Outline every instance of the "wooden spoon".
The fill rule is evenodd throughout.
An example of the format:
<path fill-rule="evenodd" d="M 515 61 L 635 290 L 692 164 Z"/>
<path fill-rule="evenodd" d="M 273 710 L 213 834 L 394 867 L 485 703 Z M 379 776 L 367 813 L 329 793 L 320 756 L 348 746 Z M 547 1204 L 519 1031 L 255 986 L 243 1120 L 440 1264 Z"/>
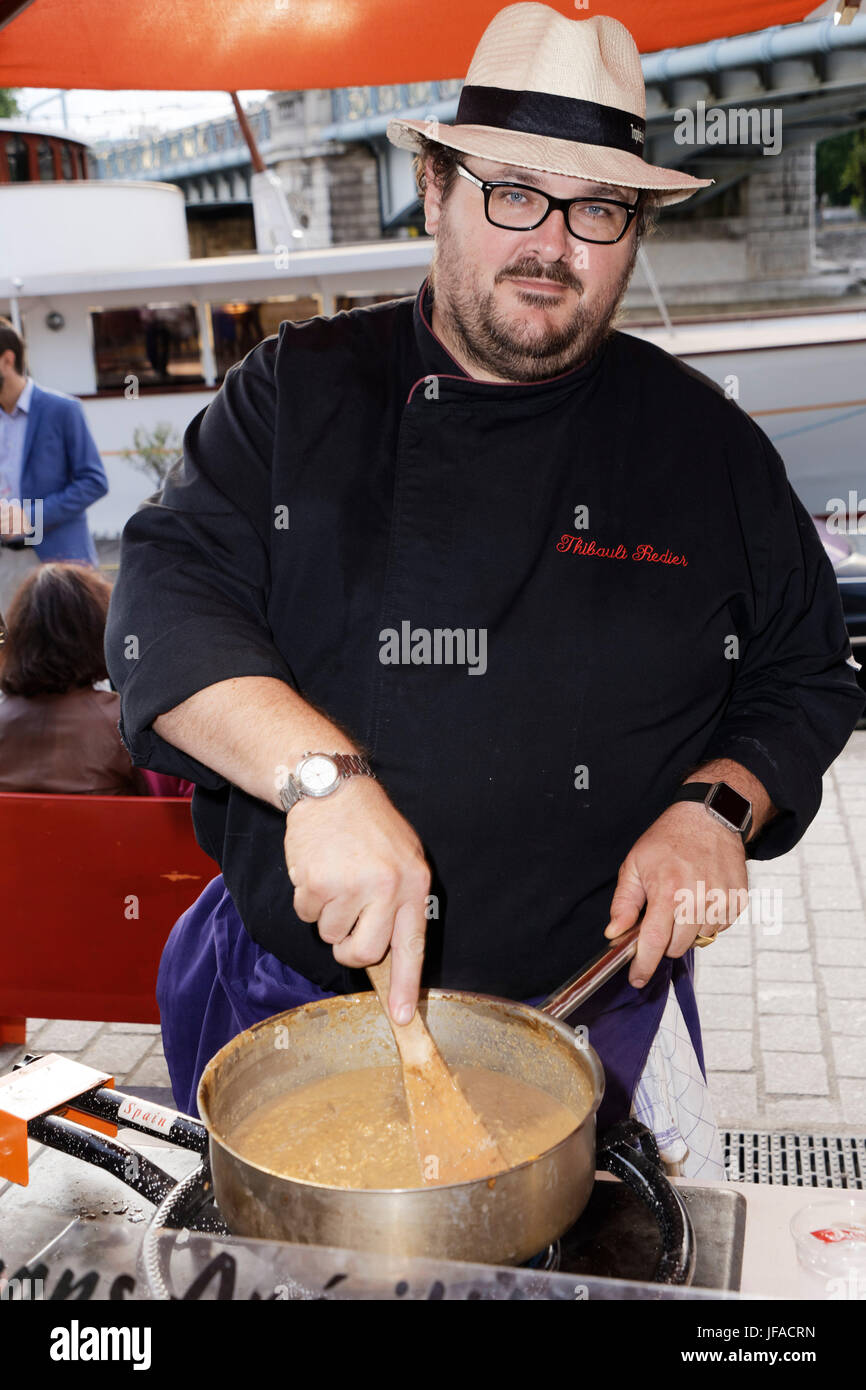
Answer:
<path fill-rule="evenodd" d="M 430 1184 L 443 1184 L 489 1177 L 512 1166 L 467 1099 L 434 1042 L 417 1009 L 411 1021 L 405 1025 L 395 1024 L 388 1007 L 391 973 L 390 951 L 379 964 L 367 968 L 367 972 L 391 1026 L 401 1059 L 405 1094 L 424 1181 Z"/>

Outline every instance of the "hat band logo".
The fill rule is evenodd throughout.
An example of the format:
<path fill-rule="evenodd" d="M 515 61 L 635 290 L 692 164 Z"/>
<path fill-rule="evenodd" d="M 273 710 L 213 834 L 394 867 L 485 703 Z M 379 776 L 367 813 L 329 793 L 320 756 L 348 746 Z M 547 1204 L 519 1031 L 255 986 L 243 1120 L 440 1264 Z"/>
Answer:
<path fill-rule="evenodd" d="M 482 125 L 519 132 L 626 150 L 643 158 L 646 121 L 633 113 L 592 101 L 527 90 L 507 89 L 493 86 L 463 85 L 455 121 L 456 125 Z M 634 149 L 640 143 L 640 152 Z"/>

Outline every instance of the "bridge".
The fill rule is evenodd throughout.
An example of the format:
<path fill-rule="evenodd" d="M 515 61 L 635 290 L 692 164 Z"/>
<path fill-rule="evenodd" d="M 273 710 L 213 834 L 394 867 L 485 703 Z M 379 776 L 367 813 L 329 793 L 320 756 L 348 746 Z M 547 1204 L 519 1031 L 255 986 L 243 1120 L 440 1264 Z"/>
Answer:
<path fill-rule="evenodd" d="M 199 123 L 166 134 L 156 132 L 134 139 L 110 142 L 97 142 L 90 148 L 97 178 L 157 180 L 181 186 L 188 203 L 249 203 L 251 199 L 250 181 L 252 172 L 248 147 L 235 115 Z M 267 162 L 271 147 L 271 111 L 264 102 L 245 111 L 262 154 Z"/>
<path fill-rule="evenodd" d="M 781 111 L 784 150 L 789 151 L 866 123 L 866 14 L 860 14 L 847 27 L 820 20 L 643 56 L 642 63 L 647 90 L 647 160 L 718 180 L 715 187 L 690 199 L 693 208 L 701 199 L 714 198 L 731 182 L 744 177 L 764 155 L 762 141 L 709 143 L 698 138 L 702 132 L 713 140 L 712 121 L 698 127 L 690 141 L 683 138 L 683 110 L 745 108 L 761 112 Z M 450 123 L 456 115 L 461 79 L 319 92 L 276 93 L 247 113 L 265 162 L 278 163 L 281 157 L 315 154 L 335 145 L 368 144 L 383 163 L 383 231 L 405 222 L 416 199 L 406 186 L 407 153 L 392 146 L 384 134 L 388 121 L 397 116 Z M 98 177 L 159 179 L 181 185 L 190 203 L 249 201 L 249 153 L 235 117 L 229 115 L 171 132 L 94 147 Z"/>
<path fill-rule="evenodd" d="M 716 179 L 716 185 L 689 200 L 692 209 L 703 200 L 714 199 L 727 187 L 765 164 L 762 143 L 706 143 L 681 139 L 685 110 L 746 108 L 769 113 L 780 109 L 783 148 L 787 153 L 866 123 L 866 14 L 861 14 L 848 26 L 835 25 L 829 20 L 777 27 L 751 34 L 643 56 L 642 64 L 647 91 L 647 137 L 645 151 L 648 162 L 679 168 L 698 177 Z M 430 83 L 407 87 L 347 89 L 333 92 L 334 122 L 320 132 L 325 141 L 368 141 L 387 165 L 388 178 L 383 182 L 390 195 L 382 207 L 385 228 L 405 220 L 414 202 L 414 189 L 408 189 L 405 175 L 406 153 L 390 145 L 384 132 L 393 116 L 450 123 L 455 119 L 461 83 Z"/>
<path fill-rule="evenodd" d="M 816 142 L 866 124 L 866 14 L 860 13 L 849 26 L 822 19 L 643 56 L 642 63 L 647 89 L 647 160 L 716 181 L 664 215 L 665 236 L 653 244 L 653 260 L 673 304 L 738 297 L 724 285 L 761 284 L 764 298 L 781 299 L 812 293 L 842 293 L 853 286 L 850 270 L 817 265 L 815 246 L 814 153 Z M 279 179 L 306 247 L 314 248 L 425 233 L 409 153 L 390 144 L 384 131 L 395 115 L 449 125 L 456 115 L 462 79 L 273 94 L 248 114 L 263 158 Z M 183 188 L 190 212 L 249 210 L 252 198 L 250 157 L 235 117 L 95 148 L 97 176 L 167 180 Z M 650 293 L 638 270 L 631 296 Z M 713 266 L 713 284 L 707 286 L 707 264 Z"/>

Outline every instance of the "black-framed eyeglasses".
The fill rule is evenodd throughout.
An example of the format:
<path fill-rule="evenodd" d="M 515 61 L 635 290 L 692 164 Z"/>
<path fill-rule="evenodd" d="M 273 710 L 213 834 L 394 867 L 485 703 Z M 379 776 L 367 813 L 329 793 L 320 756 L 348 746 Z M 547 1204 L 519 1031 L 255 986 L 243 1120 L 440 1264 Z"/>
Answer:
<path fill-rule="evenodd" d="M 569 232 L 577 239 L 598 244 L 614 244 L 624 236 L 637 212 L 639 203 L 630 204 L 619 200 L 597 198 L 559 199 L 535 187 L 504 181 L 486 181 L 476 177 L 458 161 L 457 172 L 484 192 L 486 218 L 492 225 L 509 230 L 528 231 L 540 226 L 554 209 L 562 211 Z"/>

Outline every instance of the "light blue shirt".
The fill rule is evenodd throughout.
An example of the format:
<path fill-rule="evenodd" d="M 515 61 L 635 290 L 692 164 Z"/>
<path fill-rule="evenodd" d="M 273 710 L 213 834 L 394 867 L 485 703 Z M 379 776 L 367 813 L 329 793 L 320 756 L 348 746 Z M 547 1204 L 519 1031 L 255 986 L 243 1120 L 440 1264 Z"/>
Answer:
<path fill-rule="evenodd" d="M 30 402 L 33 390 L 33 379 L 28 377 L 25 386 L 10 414 L 0 406 L 0 498 L 21 500 L 21 476 L 24 446 Z"/>

